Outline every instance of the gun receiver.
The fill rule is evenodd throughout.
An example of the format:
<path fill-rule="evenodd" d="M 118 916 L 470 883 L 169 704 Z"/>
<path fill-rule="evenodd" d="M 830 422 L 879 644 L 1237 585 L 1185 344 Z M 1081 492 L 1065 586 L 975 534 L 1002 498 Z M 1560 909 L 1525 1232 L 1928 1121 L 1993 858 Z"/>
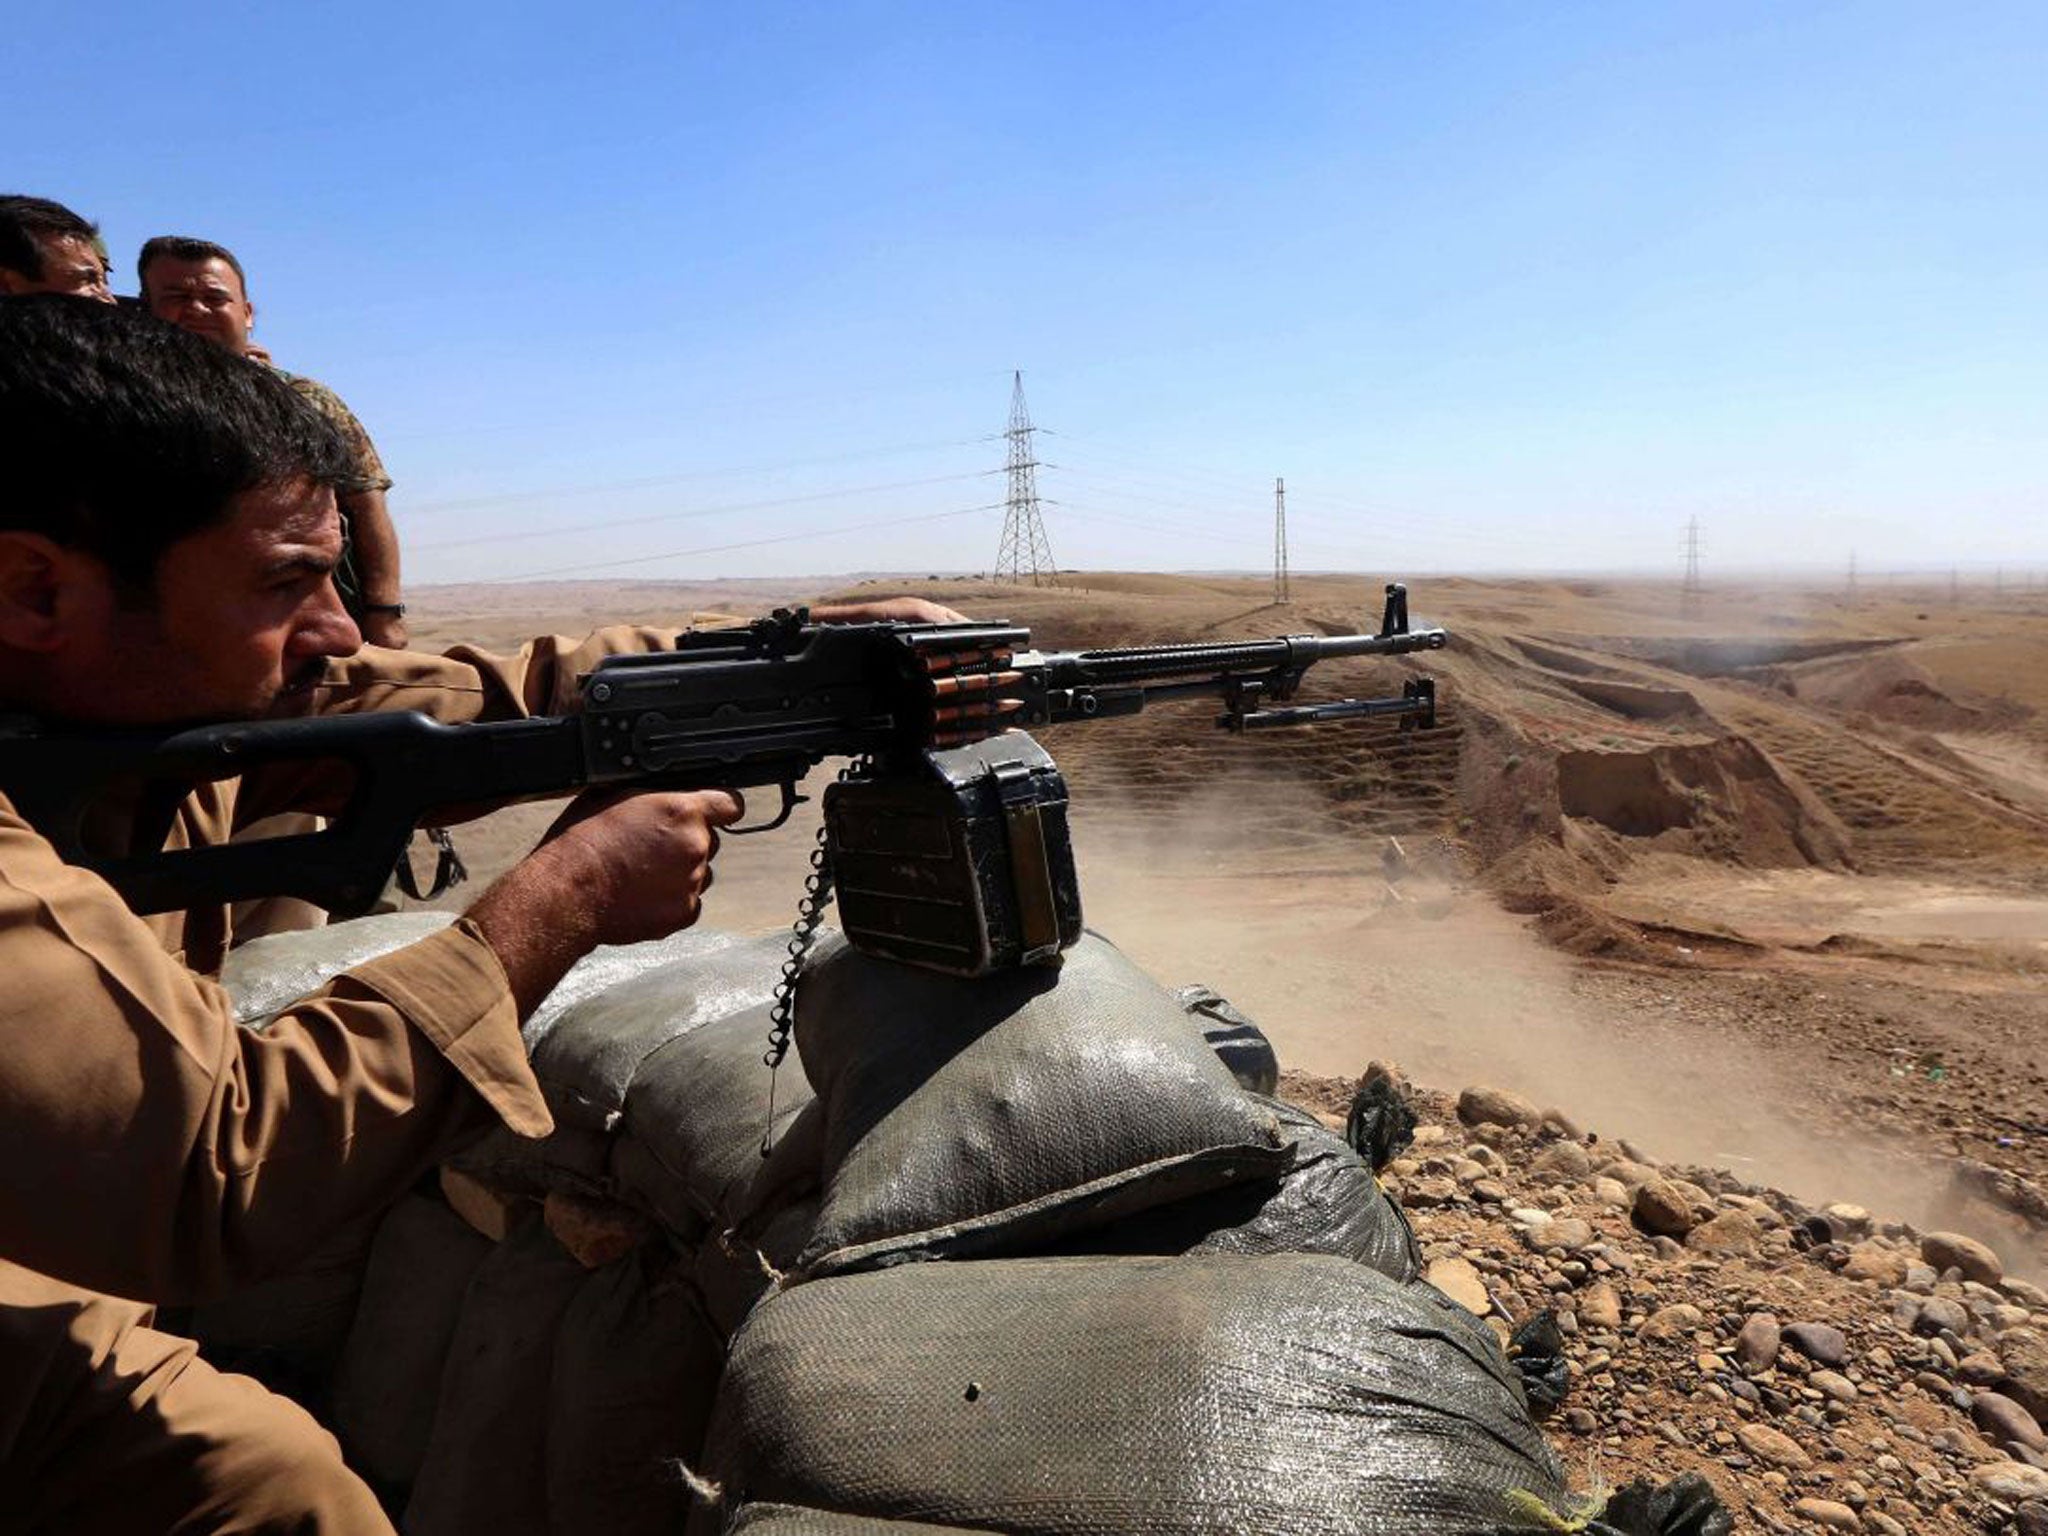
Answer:
<path fill-rule="evenodd" d="M 814 625 L 797 609 L 733 630 L 683 634 L 672 652 L 609 657 L 581 680 L 581 709 L 560 716 L 449 725 L 409 711 L 131 731 L 88 731 L 25 718 L 0 721 L 0 789 L 67 861 L 96 870 L 140 913 L 285 893 L 349 916 L 373 903 L 414 828 L 511 801 L 565 796 L 592 787 L 779 789 L 773 818 L 740 831 L 762 831 L 788 820 L 805 774 L 829 756 L 865 763 L 861 785 L 961 775 L 959 753 L 982 741 L 975 772 L 1013 780 L 1036 744 L 1004 729 L 1126 716 L 1155 701 L 1204 695 L 1224 700 L 1219 726 L 1240 731 L 1372 715 L 1398 715 L 1404 728 L 1434 722 L 1434 685 L 1411 679 L 1401 696 L 1273 708 L 1292 697 L 1310 666 L 1336 657 L 1404 654 L 1443 646 L 1444 630 L 1408 628 L 1404 589 L 1391 586 L 1379 635 L 1291 638 L 1072 652 L 1033 652 L 1028 629 L 1000 623 Z M 347 768 L 354 790 L 324 831 L 214 847 L 164 849 L 179 802 L 207 781 L 335 764 Z M 1011 853 L 1036 865 L 1066 861 L 1062 785 L 1057 847 L 1039 851 L 1013 835 Z M 100 833 L 109 806 L 125 808 L 117 847 Z M 989 751 L 989 737 L 1018 743 L 1016 751 Z M 1040 752 L 1031 772 L 1058 774 Z"/>

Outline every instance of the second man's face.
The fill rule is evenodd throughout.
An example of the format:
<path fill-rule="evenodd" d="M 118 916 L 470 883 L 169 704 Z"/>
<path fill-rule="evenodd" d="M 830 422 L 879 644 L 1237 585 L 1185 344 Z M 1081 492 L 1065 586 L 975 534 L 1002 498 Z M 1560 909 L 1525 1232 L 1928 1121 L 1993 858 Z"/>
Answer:
<path fill-rule="evenodd" d="M 144 302 L 154 315 L 224 346 L 239 356 L 247 351 L 254 314 L 234 267 L 214 256 L 196 262 L 162 256 L 152 261 L 142 279 Z"/>

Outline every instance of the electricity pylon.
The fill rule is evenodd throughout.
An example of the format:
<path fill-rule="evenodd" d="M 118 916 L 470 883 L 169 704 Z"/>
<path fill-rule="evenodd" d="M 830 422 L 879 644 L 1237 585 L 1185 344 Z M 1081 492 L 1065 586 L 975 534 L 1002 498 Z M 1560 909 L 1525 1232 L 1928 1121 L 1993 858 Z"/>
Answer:
<path fill-rule="evenodd" d="M 1019 370 L 1013 376 L 1013 393 L 1007 437 L 1008 500 L 995 574 L 998 581 L 1022 582 L 1028 578 L 1033 586 L 1053 584 L 1056 572 L 1042 521 L 1035 479 L 1036 461 L 1032 440 L 1034 429 L 1030 421 Z"/>

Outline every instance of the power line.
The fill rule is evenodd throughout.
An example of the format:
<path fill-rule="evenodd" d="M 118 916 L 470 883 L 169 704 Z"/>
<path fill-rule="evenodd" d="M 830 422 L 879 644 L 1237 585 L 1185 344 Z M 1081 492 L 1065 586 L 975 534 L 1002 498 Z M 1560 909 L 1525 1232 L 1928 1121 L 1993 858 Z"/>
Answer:
<path fill-rule="evenodd" d="M 504 531 L 473 537 L 408 546 L 422 553 L 565 534 L 637 526 L 811 503 L 867 494 L 986 478 L 997 471 L 982 470 L 752 501 L 621 518 L 514 531 Z"/>
<path fill-rule="evenodd" d="M 1038 462 L 1033 453 L 1032 428 L 1021 382 L 1021 371 L 1013 372 L 1013 395 L 1006 437 L 1008 441 L 1007 464 L 1009 492 L 995 572 L 997 581 L 1022 582 L 1028 569 L 1031 585 L 1050 584 L 1057 575 L 1042 521 L 1035 477 Z"/>
<path fill-rule="evenodd" d="M 1681 596 L 1681 613 L 1687 617 L 1696 616 L 1699 610 L 1702 594 L 1700 567 L 1699 522 L 1696 516 L 1689 520 L 1686 531 L 1685 562 Z"/>
<path fill-rule="evenodd" d="M 993 440 L 993 433 L 977 437 L 868 449 L 771 463 L 699 471 L 673 472 L 578 485 L 421 502 L 406 501 L 403 510 L 406 516 L 475 509 L 666 486 L 691 481 L 779 473 L 787 470 L 984 444 Z"/>
<path fill-rule="evenodd" d="M 1277 605 L 1289 602 L 1289 592 L 1284 478 L 1276 477 L 1274 484 L 1275 508 L 1275 547 L 1274 600 Z"/>
<path fill-rule="evenodd" d="M 526 581 L 675 559 L 804 541 L 878 529 L 930 522 L 999 509 L 1004 504 L 991 503 L 939 512 L 843 525 L 838 527 L 688 549 L 646 554 L 618 559 L 518 573 L 488 579 L 494 582 Z"/>

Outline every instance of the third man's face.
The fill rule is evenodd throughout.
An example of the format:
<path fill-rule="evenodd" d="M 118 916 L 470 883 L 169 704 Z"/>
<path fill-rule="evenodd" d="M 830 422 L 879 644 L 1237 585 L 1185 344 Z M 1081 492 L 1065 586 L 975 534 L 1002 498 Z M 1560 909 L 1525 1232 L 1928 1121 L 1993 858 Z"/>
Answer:
<path fill-rule="evenodd" d="M 247 351 L 255 312 L 233 267 L 216 256 L 193 262 L 172 257 L 160 257 L 152 261 L 142 277 L 144 302 L 154 315 L 223 346 L 240 356 Z"/>
<path fill-rule="evenodd" d="M 105 258 L 93 241 L 79 235 L 42 236 L 35 241 L 41 262 L 41 277 L 34 279 L 0 270 L 0 292 L 70 294 L 112 303 Z"/>

